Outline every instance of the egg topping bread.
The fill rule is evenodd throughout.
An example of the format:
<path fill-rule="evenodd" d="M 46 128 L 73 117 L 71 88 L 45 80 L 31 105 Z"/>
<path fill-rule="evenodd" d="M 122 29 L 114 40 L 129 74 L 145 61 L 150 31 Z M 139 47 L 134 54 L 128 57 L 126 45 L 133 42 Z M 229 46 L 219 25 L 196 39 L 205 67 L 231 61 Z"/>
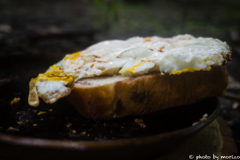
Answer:
<path fill-rule="evenodd" d="M 221 95 L 226 88 L 228 82 L 227 73 L 225 65 L 231 61 L 231 52 L 230 48 L 226 43 L 217 39 L 200 37 L 196 38 L 190 35 L 180 35 L 170 38 L 164 38 L 155 36 L 146 38 L 136 37 L 125 40 L 118 40 L 104 41 L 96 44 L 82 51 L 66 55 L 60 62 L 50 67 L 44 74 L 39 74 L 37 78 L 32 78 L 29 84 L 30 88 L 28 101 L 30 106 L 39 106 L 39 96 L 47 103 L 55 103 L 58 99 L 66 96 L 69 100 L 81 114 L 88 118 L 97 119 L 109 119 L 131 115 L 135 115 L 148 113 L 167 108 L 174 107 L 185 104 L 193 103 L 204 98 L 211 96 Z"/>

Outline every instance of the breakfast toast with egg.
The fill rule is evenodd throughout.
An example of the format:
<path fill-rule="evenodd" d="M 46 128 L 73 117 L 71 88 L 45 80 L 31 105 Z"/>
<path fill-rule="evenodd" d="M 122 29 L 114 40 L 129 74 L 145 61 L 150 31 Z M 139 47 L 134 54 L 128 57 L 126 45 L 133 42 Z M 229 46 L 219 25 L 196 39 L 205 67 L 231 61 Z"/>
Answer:
<path fill-rule="evenodd" d="M 200 71 L 186 72 L 179 74 L 173 74 L 175 75 L 154 73 L 135 77 L 125 77 L 120 75 L 114 76 L 104 76 L 100 77 L 83 79 L 78 81 L 74 84 L 74 88 L 71 93 L 67 98 L 72 105 L 78 110 L 78 112 L 87 118 L 92 119 L 112 119 L 122 117 L 129 115 L 140 115 L 164 109 L 175 107 L 186 104 L 190 104 L 208 97 L 222 95 L 228 84 L 228 74 L 225 66 L 219 66 L 217 67 L 213 67 L 208 71 Z"/>
<path fill-rule="evenodd" d="M 140 115 L 160 110 L 193 103 L 208 97 L 222 95 L 228 84 L 228 76 L 226 68 L 226 64 L 231 62 L 231 50 L 227 43 L 213 38 L 194 37 L 190 35 L 180 35 L 170 38 L 164 38 L 155 36 L 151 37 L 134 37 L 127 40 L 113 40 L 100 42 L 82 51 L 66 55 L 61 61 L 56 64 L 51 66 L 46 72 L 38 75 L 38 77 L 32 79 L 29 84 L 30 88 L 28 101 L 30 105 L 35 107 L 39 105 L 39 96 L 43 99 L 45 103 L 55 103 L 59 98 L 66 97 L 69 101 L 81 114 L 87 118 L 96 120 L 105 119 L 112 119 L 122 117 L 129 115 Z"/>

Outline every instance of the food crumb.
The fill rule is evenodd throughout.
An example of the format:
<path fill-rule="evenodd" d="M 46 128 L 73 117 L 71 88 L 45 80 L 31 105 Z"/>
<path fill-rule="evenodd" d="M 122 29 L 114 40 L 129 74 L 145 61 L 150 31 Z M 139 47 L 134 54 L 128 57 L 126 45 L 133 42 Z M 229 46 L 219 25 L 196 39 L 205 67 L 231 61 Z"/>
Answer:
<path fill-rule="evenodd" d="M 137 118 L 133 120 L 135 121 L 133 122 L 138 123 L 139 119 Z"/>
<path fill-rule="evenodd" d="M 194 126 L 196 125 L 200 122 L 202 122 L 207 120 L 208 114 L 206 113 L 201 117 L 203 118 L 200 118 L 198 122 L 195 122 L 191 125 Z"/>
<path fill-rule="evenodd" d="M 198 124 L 198 122 L 196 122 L 191 125 L 194 126 Z"/>
<path fill-rule="evenodd" d="M 10 104 L 14 104 L 19 103 L 21 99 L 19 98 L 21 97 L 17 97 L 17 99 L 15 96 L 14 98 L 10 103 Z"/>
<path fill-rule="evenodd" d="M 90 136 L 90 134 L 87 134 L 87 136 Z"/>
<path fill-rule="evenodd" d="M 18 123 L 18 125 L 22 125 L 23 123 L 24 122 L 20 121 L 16 123 Z"/>
<path fill-rule="evenodd" d="M 33 124 L 34 127 L 39 126 L 37 124 Z"/>
<path fill-rule="evenodd" d="M 86 135 L 86 131 L 82 132 L 81 133 L 81 134 Z"/>
<path fill-rule="evenodd" d="M 198 121 L 203 121 L 207 120 L 208 114 L 204 114 L 203 117 Z"/>
<path fill-rule="evenodd" d="M 122 125 L 122 130 L 124 128 Z"/>
<path fill-rule="evenodd" d="M 6 130 L 11 131 L 19 131 L 19 129 L 18 128 L 10 127 Z"/>
<path fill-rule="evenodd" d="M 72 133 L 75 134 L 76 132 L 76 130 L 72 130 Z"/>
<path fill-rule="evenodd" d="M 39 120 L 43 121 L 45 119 L 42 118 Z"/>
<path fill-rule="evenodd" d="M 38 115 L 45 114 L 47 112 L 45 111 L 41 111 L 36 114 Z"/>
<path fill-rule="evenodd" d="M 73 124 L 69 122 L 68 122 L 66 125 L 67 129 L 68 128 Z"/>
<path fill-rule="evenodd" d="M 105 123 L 104 121 L 103 126 L 106 127 L 106 122 Z"/>
<path fill-rule="evenodd" d="M 138 123 L 139 126 L 143 128 L 147 127 L 146 126 L 143 122 L 143 121 L 144 120 L 140 119 L 137 118 L 133 120 L 135 121 L 133 122 Z"/>
<path fill-rule="evenodd" d="M 48 110 L 51 112 L 54 110 L 50 109 Z"/>

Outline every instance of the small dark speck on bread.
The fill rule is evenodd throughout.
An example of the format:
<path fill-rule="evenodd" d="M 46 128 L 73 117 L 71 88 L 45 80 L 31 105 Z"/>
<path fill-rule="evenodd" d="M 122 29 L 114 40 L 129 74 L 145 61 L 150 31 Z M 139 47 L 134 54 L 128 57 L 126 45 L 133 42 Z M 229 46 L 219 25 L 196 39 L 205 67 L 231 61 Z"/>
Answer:
<path fill-rule="evenodd" d="M 145 92 L 133 92 L 132 97 L 131 97 L 134 102 L 139 103 L 143 103 L 145 101 L 146 95 L 145 97 Z"/>
<path fill-rule="evenodd" d="M 124 108 L 123 109 L 123 104 L 121 100 L 119 99 L 118 99 L 116 104 L 116 108 L 115 113 L 118 114 L 122 112 Z"/>

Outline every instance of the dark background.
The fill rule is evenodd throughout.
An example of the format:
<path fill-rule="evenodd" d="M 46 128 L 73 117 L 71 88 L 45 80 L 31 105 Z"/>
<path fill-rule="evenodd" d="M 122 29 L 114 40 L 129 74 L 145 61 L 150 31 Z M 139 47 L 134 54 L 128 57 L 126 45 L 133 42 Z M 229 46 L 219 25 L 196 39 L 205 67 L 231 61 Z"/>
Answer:
<path fill-rule="evenodd" d="M 168 37 L 180 34 L 192 34 L 193 36 L 212 37 L 225 41 L 232 47 L 233 53 L 233 62 L 227 66 L 229 74 L 228 96 L 220 99 L 222 106 L 222 112 L 221 114 L 231 128 L 239 150 L 240 148 L 240 55 L 240 0 L 93 0 L 89 1 L 85 0 L 43 0 L 39 1 L 33 0 L 0 0 L 0 84 L 3 85 L 11 79 L 18 78 L 27 74 L 32 74 L 36 76 L 39 72 L 43 72 L 51 65 L 62 59 L 65 54 L 81 50 L 96 42 L 108 39 L 125 39 L 134 36 L 151 36 L 155 35 L 164 37 Z"/>

